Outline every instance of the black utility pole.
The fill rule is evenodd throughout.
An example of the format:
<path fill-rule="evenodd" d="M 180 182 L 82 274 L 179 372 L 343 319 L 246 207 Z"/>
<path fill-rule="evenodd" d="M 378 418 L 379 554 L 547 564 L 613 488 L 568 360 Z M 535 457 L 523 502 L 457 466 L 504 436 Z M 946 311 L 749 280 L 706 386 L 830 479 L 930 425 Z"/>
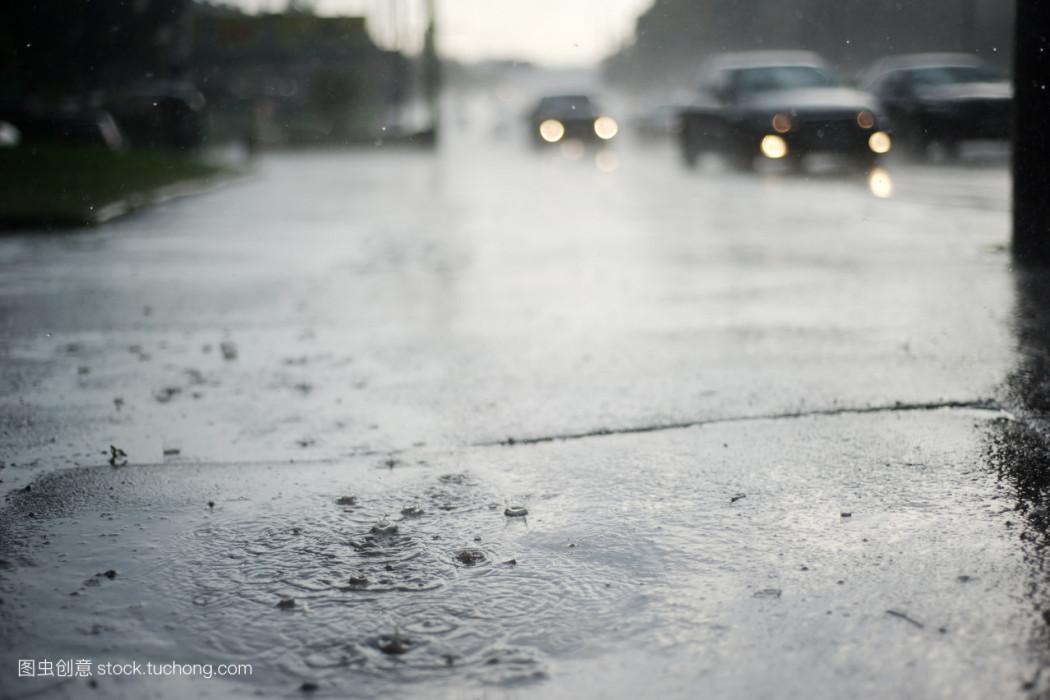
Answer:
<path fill-rule="evenodd" d="M 1013 204 L 1013 255 L 1016 263 L 1028 265 L 1050 265 L 1050 3 L 1046 0 L 1016 0 L 1014 63 Z"/>
<path fill-rule="evenodd" d="M 430 124 L 429 129 L 432 144 L 436 143 L 440 128 L 440 62 L 437 54 L 436 43 L 436 23 L 435 0 L 426 0 L 427 26 L 424 39 L 423 54 L 423 78 L 425 94 L 428 107 Z"/>

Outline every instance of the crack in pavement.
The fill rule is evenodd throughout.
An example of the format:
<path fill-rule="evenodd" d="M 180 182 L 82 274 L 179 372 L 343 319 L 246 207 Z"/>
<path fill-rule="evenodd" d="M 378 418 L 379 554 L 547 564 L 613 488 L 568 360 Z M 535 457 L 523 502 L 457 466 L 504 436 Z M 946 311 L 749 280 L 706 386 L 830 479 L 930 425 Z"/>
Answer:
<path fill-rule="evenodd" d="M 946 409 L 964 409 L 988 411 L 1007 415 L 1016 420 L 1014 413 L 1005 406 L 992 399 L 979 399 L 970 401 L 956 401 L 921 403 L 908 403 L 896 402 L 891 405 L 860 407 L 849 407 L 745 416 L 736 416 L 611 429 L 605 428 L 582 432 L 519 438 L 509 437 L 503 440 L 492 442 L 474 443 L 474 447 L 509 446 L 575 440 L 605 436 L 650 433 L 729 423 L 800 419 L 810 417 L 872 414 L 877 413 L 927 411 Z"/>
<path fill-rule="evenodd" d="M 1017 410 L 993 399 L 980 399 L 968 401 L 949 401 L 922 403 L 908 403 L 896 402 L 891 405 L 860 407 L 848 407 L 744 416 L 735 416 L 610 429 L 606 428 L 570 433 L 519 438 L 509 437 L 503 440 L 472 443 L 465 447 L 477 448 L 524 445 L 586 439 L 596 437 L 652 433 L 712 425 L 751 422 L 800 419 L 810 417 L 871 414 L 893 412 L 915 412 L 945 409 L 956 410 L 974 410 L 991 412 L 1024 424 L 1029 424 Z M 386 449 L 373 448 L 320 457 L 302 457 L 286 460 L 291 464 L 336 464 L 343 460 L 376 457 L 385 458 L 376 467 L 395 468 L 398 462 L 397 457 L 426 450 L 417 444 L 410 448 L 392 446 Z M 193 461 L 188 463 L 196 467 L 266 464 L 286 461 L 280 460 L 247 458 L 243 459 Z M 180 462 L 136 462 L 121 466 L 109 465 L 116 469 L 131 467 L 163 467 Z M 105 464 L 78 464 L 76 468 L 101 468 Z"/>

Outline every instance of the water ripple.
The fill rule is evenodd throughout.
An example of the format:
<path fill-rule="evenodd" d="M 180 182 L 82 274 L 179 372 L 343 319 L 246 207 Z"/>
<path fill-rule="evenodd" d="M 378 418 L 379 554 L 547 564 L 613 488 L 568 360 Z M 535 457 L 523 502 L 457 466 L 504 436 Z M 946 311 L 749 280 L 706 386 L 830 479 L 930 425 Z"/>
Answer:
<path fill-rule="evenodd" d="M 465 674 L 479 684 L 516 684 L 546 677 L 548 654 L 581 648 L 591 636 L 622 623 L 622 609 L 643 600 L 622 567 L 609 564 L 607 553 L 628 541 L 595 541 L 590 548 L 572 548 L 562 539 L 531 530 L 527 518 L 505 518 L 502 495 L 469 472 L 433 476 L 428 474 L 377 495 L 356 489 L 353 505 L 337 501 L 348 490 L 335 488 L 322 499 L 313 494 L 289 495 L 258 512 L 248 506 L 213 513 L 208 523 L 193 529 L 176 542 L 175 565 L 161 581 L 162 594 L 185 601 L 186 626 L 203 633 L 211 649 L 271 663 L 285 673 L 320 682 L 341 692 L 362 692 L 369 681 L 388 688 L 392 673 L 405 683 Z"/>

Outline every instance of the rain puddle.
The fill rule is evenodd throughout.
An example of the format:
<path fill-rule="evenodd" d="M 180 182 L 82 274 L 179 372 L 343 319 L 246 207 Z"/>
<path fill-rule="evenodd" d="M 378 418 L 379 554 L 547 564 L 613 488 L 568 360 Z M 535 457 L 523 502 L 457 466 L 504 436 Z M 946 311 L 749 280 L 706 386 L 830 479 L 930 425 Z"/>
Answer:
<path fill-rule="evenodd" d="M 177 475 L 162 467 L 127 467 L 65 472 L 44 479 L 18 498 L 17 510 L 37 521 L 47 512 L 47 526 L 21 533 L 29 545 L 19 579 L 28 590 L 48 591 L 39 606 L 64 610 L 59 621 L 25 628 L 18 654 L 55 655 L 54 639 L 72 637 L 65 647 L 66 654 L 103 661 L 154 660 L 183 663 L 252 663 L 252 677 L 235 679 L 264 687 L 293 689 L 301 684 L 333 694 L 380 694 L 393 686 L 422 689 L 443 682 L 483 686 L 516 686 L 546 679 L 550 658 L 596 650 L 612 629 L 628 638 L 645 604 L 640 589 L 652 567 L 630 552 L 632 538 L 627 531 L 578 545 L 537 518 L 521 516 L 505 499 L 528 500 L 539 514 L 556 495 L 539 493 L 508 494 L 506 486 L 468 470 L 447 472 L 436 466 L 372 460 L 348 464 L 189 468 Z M 93 500 L 114 504 L 99 517 L 84 506 Z M 112 578 L 90 576 L 104 563 Z M 43 563 L 57 557 L 58 570 Z"/>

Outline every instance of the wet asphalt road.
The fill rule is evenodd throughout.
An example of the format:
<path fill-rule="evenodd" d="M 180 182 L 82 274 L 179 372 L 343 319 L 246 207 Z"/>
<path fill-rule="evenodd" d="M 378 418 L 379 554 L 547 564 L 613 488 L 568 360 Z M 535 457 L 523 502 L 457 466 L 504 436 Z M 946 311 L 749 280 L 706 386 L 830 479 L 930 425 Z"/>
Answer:
<path fill-rule="evenodd" d="M 1043 354 L 1043 335 L 1018 330 L 1031 301 L 1009 266 L 1009 177 L 1003 159 L 973 157 L 969 168 L 888 163 L 877 197 L 865 177 L 835 172 L 735 174 L 709 164 L 696 173 L 682 170 L 668 148 L 627 139 L 610 152 L 567 159 L 557 149 L 533 153 L 512 135 L 454 128 L 437 153 L 392 149 L 265 154 L 251 178 L 88 231 L 18 234 L 0 239 L 3 471 L 0 691 L 11 696 L 77 697 L 91 679 L 102 697 L 182 693 L 369 696 L 676 697 L 1020 697 L 1045 690 L 1047 593 L 1037 503 L 1042 489 L 1014 467 L 1037 413 L 1023 388 Z M 253 674 L 234 678 L 17 678 L 17 659 L 253 664 Z M 382 517 L 399 525 L 393 537 L 369 532 Z M 504 516 L 511 505 L 526 506 L 528 518 Z M 112 445 L 127 454 L 111 467 Z"/>

